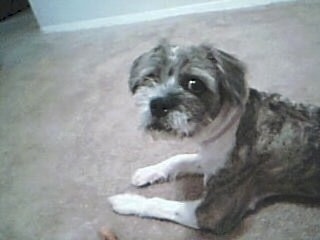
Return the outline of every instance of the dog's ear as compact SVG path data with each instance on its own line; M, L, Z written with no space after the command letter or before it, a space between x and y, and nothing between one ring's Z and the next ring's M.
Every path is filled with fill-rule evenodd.
M208 45L201 45L205 50L207 54L207 58L212 62L216 71L216 76L221 91L225 100L230 101L231 104L244 105L247 99L248 89L245 77L246 70L244 64L239 60L235 57L225 52L215 48Z
M139 65L140 65L142 60L145 56L147 54L143 54L135 59L131 67L130 71L129 80L128 85L129 83L129 89L133 95L135 93L139 85L140 78L139 69Z
M160 70L162 69L155 67L158 66L164 65L164 61L165 61L169 45L169 44L166 40L162 40L158 45L149 51L145 53L144 53L135 59L131 67L129 79L129 88L133 95L134 94L143 81L144 77L146 77L145 75L157 77L159 78L160 76Z

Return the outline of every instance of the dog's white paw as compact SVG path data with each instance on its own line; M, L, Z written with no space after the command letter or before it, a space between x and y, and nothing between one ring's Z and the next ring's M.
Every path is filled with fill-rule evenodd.
M163 181L167 180L168 176L168 174L162 169L159 166L155 165L154 166L150 166L138 169L133 175L131 183L135 186L141 187L142 186L154 183L155 182Z
M141 216L144 214L146 206L147 198L138 195L130 194L120 194L108 198L109 201L114 211L120 214L127 215L137 215Z

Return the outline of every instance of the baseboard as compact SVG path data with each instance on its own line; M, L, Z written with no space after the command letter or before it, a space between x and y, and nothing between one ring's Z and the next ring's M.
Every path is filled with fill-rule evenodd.
M41 27L41 31L48 33L52 32L56 32L73 31L78 30L112 26L119 25L129 24L147 21L151 21L175 16L199 13L218 11L253 7L265 5L282 2L292 2L297 0L218 0L211 2L182 6L174 8L157 10L139 13L102 18L68 23Z

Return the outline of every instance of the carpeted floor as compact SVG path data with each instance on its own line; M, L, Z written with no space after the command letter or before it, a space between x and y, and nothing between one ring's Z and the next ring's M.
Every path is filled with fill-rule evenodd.
M320 239L320 208L280 203L272 205L247 218L233 234L223 237L217 237L208 233L202 233L167 222L120 216L113 213L107 201L108 196L124 192L133 192L148 196L159 196L171 199L195 198L201 191L201 178L193 177L140 189L130 187L130 178L135 169L164 159L176 153L193 151L196 147L188 142L176 142L154 141L142 134L137 128L139 119L127 87L127 78L130 65L135 57L156 44L160 38L166 37L174 43L185 44L210 42L244 60L249 68L248 78L251 85L261 90L279 92L292 99L320 105L320 54L320 2L315 0L233 11L210 13L172 18L164 20L117 27L65 33L44 34L40 33L31 12L25 12L0 23L0 202L0 240L33 240L37 239L56 240L79 240L98 239L97 232L103 226L113 229L121 240L178 240L237 239L247 240Z

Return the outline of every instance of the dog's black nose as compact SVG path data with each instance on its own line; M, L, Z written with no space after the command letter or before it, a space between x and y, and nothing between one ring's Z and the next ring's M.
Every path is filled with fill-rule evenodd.
M150 109L152 116L159 117L163 117L167 115L170 109L171 110L175 105L175 103L173 99L162 98L162 97L160 98L156 98L151 100L150 105Z

